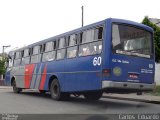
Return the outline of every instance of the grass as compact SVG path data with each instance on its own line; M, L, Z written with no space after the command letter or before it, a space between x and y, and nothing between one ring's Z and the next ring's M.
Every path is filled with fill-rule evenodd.
M151 94L158 96L160 96L160 85L157 85L155 88L155 89Z

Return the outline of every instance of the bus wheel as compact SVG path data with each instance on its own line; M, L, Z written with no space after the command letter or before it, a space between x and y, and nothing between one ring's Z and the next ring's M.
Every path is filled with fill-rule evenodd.
M15 93L19 93L23 90L21 88L17 88L15 79L12 84L13 88L13 92Z
M54 79L51 84L50 87L51 98L58 101L63 100L67 100L69 98L70 94L69 93L65 93L61 92L61 89L59 83L57 79Z
M93 92L88 92L84 93L84 95L85 99L90 100L99 100L102 96L103 92L101 91L91 91Z

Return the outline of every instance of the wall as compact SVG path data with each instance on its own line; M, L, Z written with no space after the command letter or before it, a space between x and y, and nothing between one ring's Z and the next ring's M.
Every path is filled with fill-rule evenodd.
M160 85L160 62L158 65L156 62L155 67L155 71L156 69L155 74L155 80L157 85Z

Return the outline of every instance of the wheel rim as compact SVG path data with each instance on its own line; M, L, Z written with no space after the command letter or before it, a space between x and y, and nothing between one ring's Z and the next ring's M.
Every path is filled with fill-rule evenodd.
M52 89L52 96L54 97L58 97L59 95L59 88L57 84L53 84Z
M56 85L53 86L53 91L56 96L57 96L58 92L58 86Z

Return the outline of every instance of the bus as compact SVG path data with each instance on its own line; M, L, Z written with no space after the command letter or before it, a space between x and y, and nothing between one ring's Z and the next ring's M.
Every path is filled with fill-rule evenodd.
M154 78L155 68L155 60L154 49L153 32L152 28L142 24L127 20L109 18L102 21L79 28L53 37L46 39L13 51L9 52L8 66L5 79L5 83L12 86L15 93L20 93L24 89L38 89L41 93L50 92L52 99L57 100L64 100L69 98L71 94L76 96L83 95L85 99L92 100L97 100L101 98L103 93L141 93L145 91L152 91L155 86Z

